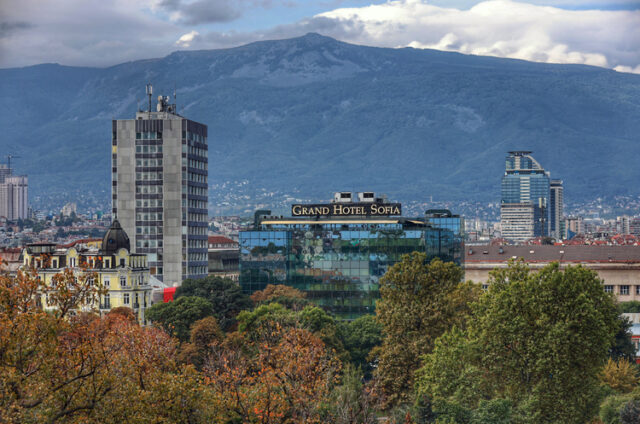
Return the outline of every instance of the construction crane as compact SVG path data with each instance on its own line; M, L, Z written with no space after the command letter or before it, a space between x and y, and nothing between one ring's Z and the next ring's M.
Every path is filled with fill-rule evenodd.
M7 157L7 166L10 170L11 168L11 159L14 158L20 158L20 156L19 155L15 155L9 154L5 157Z

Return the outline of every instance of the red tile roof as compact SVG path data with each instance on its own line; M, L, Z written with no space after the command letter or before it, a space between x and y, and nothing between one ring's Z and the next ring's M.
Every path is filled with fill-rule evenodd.
M208 243L211 244L235 244L238 243L228 237L222 236L217 236L213 235L215 236L208 236Z

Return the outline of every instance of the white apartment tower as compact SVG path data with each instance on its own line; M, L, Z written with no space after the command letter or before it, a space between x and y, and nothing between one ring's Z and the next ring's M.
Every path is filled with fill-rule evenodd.
M132 249L137 253L147 254L150 273L168 285L180 285L184 279L207 277L208 165L207 126L178 115L175 104L169 104L169 97L158 96L156 110L151 110L152 89L150 84L146 86L149 99L149 111L137 111L135 119L114 120L112 124L112 212L130 238Z
M0 165L0 216L4 217L10 220L24 219L28 218L28 176L12 176L12 169L5 165Z

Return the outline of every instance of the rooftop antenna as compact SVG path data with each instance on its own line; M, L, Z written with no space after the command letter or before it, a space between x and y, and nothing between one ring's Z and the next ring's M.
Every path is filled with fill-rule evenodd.
M177 99L176 84L174 80L174 90L173 94L174 100L174 104L173 106L174 112L176 115L178 114L177 109Z
M11 169L11 159L14 158L20 158L20 156L16 155L8 154L7 157L7 166L10 171Z
M151 116L152 96L153 91L152 88L152 84L150 83L149 82L146 86L146 93L148 97L148 105L149 119Z

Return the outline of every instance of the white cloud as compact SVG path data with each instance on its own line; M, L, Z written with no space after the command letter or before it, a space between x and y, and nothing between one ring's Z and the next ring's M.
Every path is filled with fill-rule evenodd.
M289 38L311 32L317 32L348 42L373 46L429 48L472 54L516 58L543 62L576 63L608 67L623 72L638 72L640 65L640 10L568 10L533 3L558 4L589 4L601 1L627 5L639 0L530 0L526 3L505 0L482 1L474 0L432 0L444 4L454 4L460 8L439 6L423 0L389 0L385 3L360 7L340 8L295 22L285 23L265 29L221 32L212 30L215 26L192 26L187 23L196 19L195 6L217 4L269 9L272 4L289 4L284 0L59 0L53 1L31 0L0 0L0 67L21 66L46 62L57 62L69 65L108 66L130 60L164 56L177 49L201 49L231 47L258 40ZM221 9L212 9L201 19L212 20ZM193 12L188 20L186 10Z
M617 66L613 69L619 72L630 73L640 74L640 65L639 65L634 68L633 68L629 66Z
M484 1L467 10L434 6L422 0L397 0L378 5L356 8L337 9L317 16L334 20L346 25L361 27L362 31L346 41L392 47L430 48L479 55L487 55L553 63L573 63L609 67L638 67L640 63L640 11L567 10L505 0Z
M188 48L196 37L200 34L196 31L194 30L190 32L185 34L184 34L177 40L175 44L183 48Z

